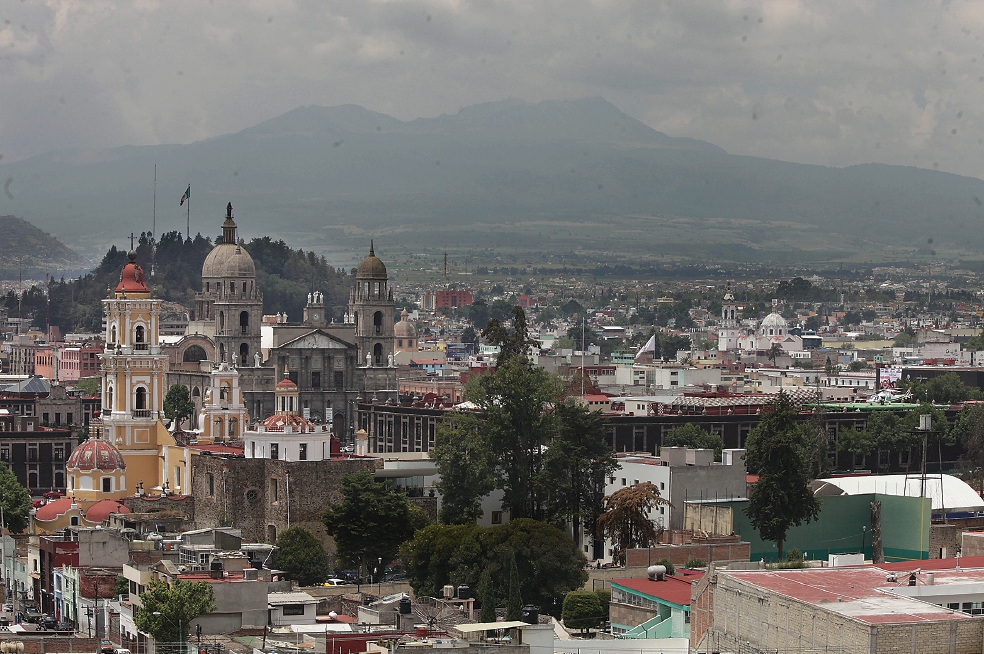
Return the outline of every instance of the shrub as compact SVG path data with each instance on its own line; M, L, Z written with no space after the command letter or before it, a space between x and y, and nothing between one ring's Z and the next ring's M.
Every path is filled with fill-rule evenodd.
M660 565L665 566L667 575L674 575L675 571L675 568L668 558L663 558L656 561L654 565Z
M579 629L583 632L588 629L599 626L603 619L603 610L599 596L595 592L579 590L568 592L564 599L562 610L562 619L565 626L570 629Z
M706 567L707 563L702 558L693 557L688 559L685 565L685 567L690 569Z

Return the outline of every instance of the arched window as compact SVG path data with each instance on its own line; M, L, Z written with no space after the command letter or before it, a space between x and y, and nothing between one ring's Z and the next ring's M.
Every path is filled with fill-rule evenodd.
M145 330L143 326L139 325L135 328L135 343L141 344L145 342Z
M114 407L113 402L113 397L114 391L113 386L107 386L106 393L106 401L103 407L103 413L108 409L110 413L112 412Z
M228 428L228 435L230 438L234 437L238 435L238 420L235 418L230 418Z
M354 325L356 330L358 329L358 323L359 321L358 312L353 312L352 317Z
M375 362L375 365L380 366L382 365L382 350L383 352L382 344L376 343L374 346L373 350Z
M224 362L226 357L225 346L224 344L220 343L219 348L219 362Z
M208 358L204 349L198 345L190 345L184 352L182 358L183 362L199 362Z
M230 294L234 294L235 292L235 282L230 281L230 285L229 290L230 290Z
M137 387L135 394L135 409L139 410L143 410L147 408L147 390L143 387Z
M240 356L241 364L245 366L249 353L249 347L247 343L242 343L239 348L240 352L239 351Z
M374 332L378 335L382 333L382 328L383 316L382 312L378 311L373 315Z
M116 344L117 342L117 334L116 327L117 326L113 325L111 331L110 343L112 344Z
M241 329L241 333L247 334L249 329L249 311L242 311L239 317L239 321Z
M219 330L221 333L224 329L224 312L220 310L219 317Z

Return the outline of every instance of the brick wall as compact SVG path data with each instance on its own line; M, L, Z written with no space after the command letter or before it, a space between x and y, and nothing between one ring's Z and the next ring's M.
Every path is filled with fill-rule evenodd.
M953 524L932 524L930 530L929 559L936 559L941 558L941 549L945 548L945 555L948 559L954 557L960 544L961 533L959 527Z
M195 523L199 529L226 524L242 530L244 542L269 542L288 527L288 510L290 526L302 526L310 530L328 547L331 542L320 519L325 509L341 501L341 478L344 474L375 470L376 461L371 459L355 459L287 462L280 460L198 456L193 459L193 494L195 498ZM209 475L211 475L214 494L209 495Z
M690 558L699 558L708 563L713 562L736 561L750 561L750 542L731 542L729 543L696 543L681 545L662 545L650 548L631 549L626 552L626 563L627 567L638 566L647 566L651 563L667 557L673 565L679 567L684 565Z
M153 496L129 496L120 501L134 513L153 513L162 512L168 515L179 515L192 522L195 516L195 498L191 496L171 496L167 497ZM201 457L195 456L193 461Z

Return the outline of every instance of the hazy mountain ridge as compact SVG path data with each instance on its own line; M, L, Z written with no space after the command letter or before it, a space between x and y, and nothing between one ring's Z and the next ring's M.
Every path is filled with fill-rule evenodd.
M734 155L703 141L667 136L631 118L601 98L536 103L508 100L467 107L456 114L405 122L355 105L301 107L237 133L189 144L55 152L0 166L12 197L0 197L0 212L18 214L63 238L96 249L127 233L151 228L154 162L158 166L157 231L185 230L185 211L177 201L190 181L192 233L216 234L227 202L233 202L243 232L306 239L307 248L326 242L348 245L346 233L399 233L401 246L433 247L432 230L477 247L498 241L504 225L528 221L532 217L625 226L627 237L613 229L588 231L582 247L630 252L691 251L703 244L709 255L728 243L764 253L827 248L878 252L885 245L904 249L933 240L964 252L984 245L979 227L984 221L984 181L930 170L879 164L834 168ZM540 231L513 236L512 247L569 248L558 233ZM691 221L732 221L732 227L718 231L695 228Z
M50 234L38 228L27 221L12 215L0 216L0 270L7 274L18 269L32 271L47 269L60 270L80 262L79 255Z

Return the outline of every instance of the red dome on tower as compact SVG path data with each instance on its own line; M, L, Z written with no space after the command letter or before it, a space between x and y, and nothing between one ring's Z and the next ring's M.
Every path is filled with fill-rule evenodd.
M96 439L90 439L81 444L74 449L67 462L67 469L75 469L85 471L97 469L103 471L125 470L126 464L122 453L113 445L104 441Z
M128 253L129 259L129 263L125 265L122 270L119 284L115 289L117 293L121 292L140 293L149 293L149 289L146 285L144 271L139 265L135 263L136 253L132 250Z

